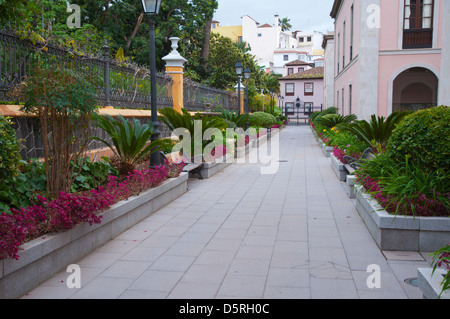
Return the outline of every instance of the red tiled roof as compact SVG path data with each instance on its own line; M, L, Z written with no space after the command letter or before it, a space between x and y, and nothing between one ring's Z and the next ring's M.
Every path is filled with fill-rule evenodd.
M283 77L280 78L280 80L291 80L296 79L300 80L307 79L322 79L324 76L324 67L318 67L311 69L301 72L293 74Z
M312 63L308 63L301 60L294 60L296 61L292 61L285 64L287 66L292 66L303 65L307 65L313 67L314 67L314 64Z
M266 23L266 24L260 26L257 28L265 28L272 27L272 26Z

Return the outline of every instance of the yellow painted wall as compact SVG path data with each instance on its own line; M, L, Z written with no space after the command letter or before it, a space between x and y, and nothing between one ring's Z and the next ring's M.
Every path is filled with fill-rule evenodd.
M237 25L239 26L219 26L214 29L211 30L212 33L216 33L222 36L230 38L233 42L237 42L240 36L241 38L243 33L242 30L242 26Z

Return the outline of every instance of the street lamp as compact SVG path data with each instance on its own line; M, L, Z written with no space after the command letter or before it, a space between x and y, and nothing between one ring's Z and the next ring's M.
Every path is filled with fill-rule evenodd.
M245 81L246 83L246 95L245 112L248 113L249 113L249 105L248 88L248 80L250 79L251 75L251 70L248 68L246 68L243 72Z
M244 68L240 61L238 61L234 67L237 75L238 77L238 115L240 115L241 103L241 96L240 98L241 89L240 85L241 83L241 79L243 74Z
M160 136L157 108L156 68L155 38L155 22L152 17L158 14L161 4L161 0L142 0L143 10L150 18L149 27L150 55L150 69L151 91L151 120L153 124L154 128L154 133L151 137L151 142L158 140ZM152 152L150 159L150 167L161 166L160 152Z
M275 99L274 100L275 90L273 89L269 89L271 98L271 112L272 116L274 113L274 109Z

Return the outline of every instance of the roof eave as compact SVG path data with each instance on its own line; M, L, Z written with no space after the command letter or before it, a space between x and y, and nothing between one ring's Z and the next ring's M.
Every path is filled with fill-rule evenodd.
M333 5L332 10L330 13L330 15L334 20L336 17L340 7L343 0L335 0Z

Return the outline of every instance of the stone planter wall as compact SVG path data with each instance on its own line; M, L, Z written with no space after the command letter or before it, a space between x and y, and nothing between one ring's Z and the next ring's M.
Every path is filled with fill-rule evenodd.
M331 159L331 165L333 169L333 170L340 181L346 181L347 171L345 168L345 165L337 158L336 158L332 153L330 157Z
M443 276L446 272L442 269L436 269L435 273L432 275L433 268L419 268L418 271L417 283L423 294L423 299L438 299L442 289L441 283L443 279ZM445 291L440 297L440 299L450 299L450 291Z
M361 185L356 185L356 208L378 246L381 250L394 251L413 251L432 252L437 250L450 242L450 218L446 217L424 217L400 216L388 214L370 195L364 192Z
M188 173L182 173L178 178L168 179L163 184L144 193L113 205L110 209L101 213L103 217L101 224L96 225L82 224L76 226L72 229L53 234L49 234L29 242L23 245L19 260L8 259L0 260L0 298L4 299L20 297L57 273L65 269L69 265L79 260L94 250L116 237L121 233L149 216L186 192Z
M233 163L233 160L234 156L230 154L226 154L223 158L215 160L211 162L205 162L202 169L201 170L201 174L204 179L207 179L218 173L218 172L222 170Z

